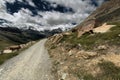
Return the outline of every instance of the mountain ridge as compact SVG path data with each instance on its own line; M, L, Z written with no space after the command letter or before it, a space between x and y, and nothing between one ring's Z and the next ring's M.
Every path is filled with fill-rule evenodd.
M57 33L61 33L63 31L61 29L57 29L50 31L52 30L38 31L31 29L26 30L17 28L15 27L0 27L0 44L1 42L0 50L4 49L4 48L12 45L21 44L28 43L26 42L39 40L45 38L46 38L53 35Z

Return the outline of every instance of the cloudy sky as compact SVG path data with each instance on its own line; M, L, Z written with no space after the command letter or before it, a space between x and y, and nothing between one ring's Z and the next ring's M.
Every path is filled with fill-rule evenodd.
M40 31L46 29L53 30L51 29L61 28L63 30L74 27L74 26L78 24L82 21L93 11L105 1L103 0L0 0L0 24L1 26L5 26L10 25L8 26L15 27L23 28L25 29L29 27L33 27L35 29Z

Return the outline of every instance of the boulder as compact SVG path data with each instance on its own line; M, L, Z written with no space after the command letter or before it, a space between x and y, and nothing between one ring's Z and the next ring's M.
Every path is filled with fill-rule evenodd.
M106 23L103 24L103 25L93 29L93 32L96 33L103 33L108 32L111 28L115 26L116 25L109 25Z
M62 73L62 77L61 80L65 80L67 76L67 73Z
M79 27L77 31L78 35L77 37L80 38L83 34L92 30L93 30L96 25L96 21L93 19L91 20L89 20L85 22L85 24L80 27Z
M118 34L118 37L120 37L120 34Z
M73 33L69 32L66 32L62 34L65 36L69 36Z
M58 43L63 37L63 35L61 34L55 34L51 39L52 43Z
M98 50L106 50L107 48L108 47L104 45L100 45L99 47L98 45Z
M11 51L12 49L12 51L21 49L20 45L16 45L8 47Z
M27 44L22 44L20 45L21 49L22 49L28 46L25 45Z
M1 52L4 54L12 53L12 50L8 49L4 50Z
M97 53L95 52L90 52L82 50L78 52L76 56L77 57L85 59L91 59L89 58L93 57L97 56Z
M37 42L35 41L30 42L33 44Z
M32 41L31 41L26 44L27 46L32 45Z
M78 39L80 37L85 33L89 32L89 31L93 30L94 26L95 25L91 23L85 26L80 29L77 30L78 34Z

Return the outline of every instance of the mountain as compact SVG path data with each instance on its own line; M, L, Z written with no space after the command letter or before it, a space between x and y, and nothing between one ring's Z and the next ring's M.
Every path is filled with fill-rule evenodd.
M50 0L1 0L0 3L0 22L1 36L7 37L8 40L8 38L13 41L23 43L30 40L41 39L41 38L50 36L56 33L62 32L63 31L68 30L75 26L79 20L80 19L75 18L77 14L79 14L83 15L82 18L83 19L94 9L104 1L105 0L99 1L94 1L92 0L87 2L83 1L77 1L79 4L80 5L83 3L87 4L92 8L90 9L85 9L86 10L81 12L83 13L80 12L78 8L79 8L78 4L73 0L72 3L67 0L66 3L64 1ZM92 5L92 4L96 6L94 8ZM83 7L83 9L85 5L82 5ZM10 34L5 34L6 32ZM85 15L82 14L85 13ZM79 17L81 17L80 15ZM15 40L14 38L15 36ZM2 41L4 41L3 39Z
M96 1L92 0L88 1L79 1L74 2L74 0L71 1L71 2L68 0L65 2L66 1L50 0L0 0L0 41L1 39L0 43L5 43L0 47L2 48L7 46L16 44L25 43L32 40L37 40L43 38L48 37L55 34L56 33L60 33L60 32L68 30L75 26L77 23L81 21L86 17L97 7L105 0L100 1ZM80 14L80 16L75 16L78 14ZM79 6L79 5L81 5L81 9ZM87 8L85 8L86 6L87 5L88 5ZM83 3L86 5L82 5ZM89 8L91 9L86 9Z
M120 64L119 66L120 58L119 60L120 54L120 8L120 0L109 0L105 2L99 7L89 16L82 22L70 31L64 32L60 34L57 34L49 38L47 42L46 41L46 46L48 49L50 56L53 61L53 67L52 69L55 76L56 80L60 79L65 80L119 80L120 78Z
M5 48L6 47L17 44L21 44L26 43L33 40L37 40L45 37L45 35L43 35L36 31L30 30L26 30L24 31L17 28L11 27L0 27L0 42L1 46L0 44L0 50Z
M14 27L0 27L0 42L1 46L0 44L0 50L4 49L4 48L9 46L18 44L22 44L26 43L30 41L34 41L48 37L53 35L53 34L62 32L62 30L60 29L56 29L51 31L51 30L42 31L38 31L30 29L24 30L25 29L21 29Z

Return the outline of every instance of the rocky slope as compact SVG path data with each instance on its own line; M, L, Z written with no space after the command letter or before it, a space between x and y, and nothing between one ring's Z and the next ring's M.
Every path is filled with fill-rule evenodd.
M53 60L53 65L54 63L53 70L54 75L55 73L56 80L60 80L58 79L65 80L81 80L79 79L88 80L119 80L120 78L120 59L119 61L120 53L120 13L119 15L120 9L120 1L118 0L112 0L105 2L104 4L95 11L79 25L75 28L70 31L59 34L57 34L49 38L46 44L47 47L50 55Z
M86 30L85 31L89 30L88 31L103 24L103 23L108 22L108 23L111 22L120 21L120 13L119 15L120 9L120 1L118 0L111 0L109 1L108 1L102 4L101 7L97 8L97 10L95 11L87 18L79 25L75 28L74 27L73 31L77 31L78 33L78 37L80 37L82 32L82 31Z

